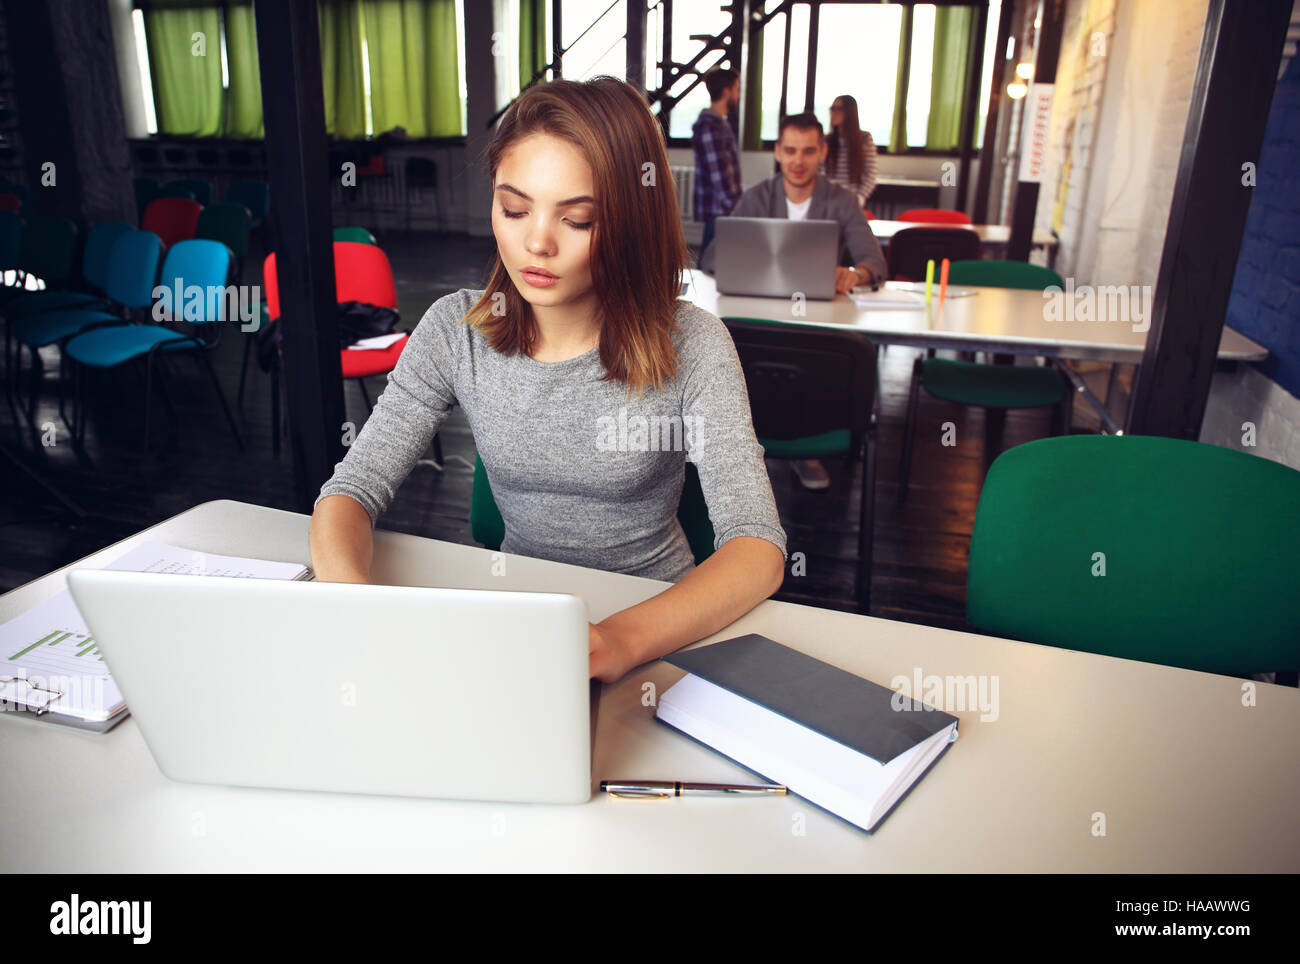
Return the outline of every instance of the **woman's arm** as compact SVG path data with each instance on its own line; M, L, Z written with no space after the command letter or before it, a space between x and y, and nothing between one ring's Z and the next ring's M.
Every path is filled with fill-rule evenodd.
M369 514L358 501L348 496L336 494L327 496L318 502L312 514L309 531L309 542L312 565L317 581L330 582L369 583L373 551L372 525Z
M759 537L736 537L723 544L718 550L676 584L652 598L614 614L590 628L590 675L610 683L625 675L635 667L709 635L735 621L778 590L784 578L784 555L775 544Z

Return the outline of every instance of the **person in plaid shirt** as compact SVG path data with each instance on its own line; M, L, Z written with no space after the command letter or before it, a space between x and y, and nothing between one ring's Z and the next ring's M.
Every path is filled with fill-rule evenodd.
M700 248L701 253L713 239L715 219L728 214L738 202L742 194L738 146L734 133L726 119L729 110L740 103L740 86L738 74L734 70L717 68L705 75L704 81L711 99L710 107L702 110L693 127L693 143L696 165L693 214L695 220L705 224Z

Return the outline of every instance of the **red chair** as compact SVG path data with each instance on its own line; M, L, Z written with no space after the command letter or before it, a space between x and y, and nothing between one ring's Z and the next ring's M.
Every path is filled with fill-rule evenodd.
M875 220L876 216L868 209L864 209L864 213L868 221Z
M374 245L351 242L333 242L336 289L336 301L340 304L353 301L397 309L397 298L391 266L383 250ZM409 334L384 349L341 349L341 366L344 380L356 380L369 412L374 409L364 385L364 378L391 372L409 340ZM273 251L264 262L264 279L268 315L271 323L275 323L280 315L275 257ZM279 389L278 370L272 369L273 451L279 456ZM442 457L439 438L434 437L435 457L440 464Z
M151 201L145 208L141 223L141 230L154 233L159 236L168 249L178 242L195 238L199 219L203 209L201 204L192 199L176 197L162 197Z
M957 224L968 225L972 224L971 218L961 211L946 209L910 209L898 215L896 220L910 222L937 224Z
M0 196L0 211L11 211L21 213L21 207L22 203L19 197L11 193L2 193Z

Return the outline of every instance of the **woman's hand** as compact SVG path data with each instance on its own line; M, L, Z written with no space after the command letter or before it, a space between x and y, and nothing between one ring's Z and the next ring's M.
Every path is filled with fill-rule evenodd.
M589 676L607 683L612 683L622 678L633 666L628 648L608 629L589 623Z

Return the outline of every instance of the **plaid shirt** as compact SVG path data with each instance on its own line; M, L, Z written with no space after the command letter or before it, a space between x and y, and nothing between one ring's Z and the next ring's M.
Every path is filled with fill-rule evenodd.
M734 133L725 119L710 109L703 109L693 127L693 140L696 168L693 215L696 221L705 221L714 217L727 215L736 205L742 195L738 147Z

